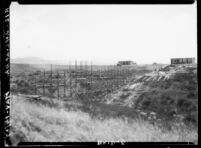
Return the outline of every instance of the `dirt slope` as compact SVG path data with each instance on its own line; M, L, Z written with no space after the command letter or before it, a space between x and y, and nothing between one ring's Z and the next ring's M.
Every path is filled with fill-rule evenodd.
M188 122L195 124L197 124L197 111L198 106L197 105L198 97L197 92L198 94L197 85L197 69L196 65L169 65L159 70L151 72L140 76L136 76L133 80L131 80L129 84L122 88L116 93L106 97L104 100L107 104L116 104L142 110L144 112L153 112L157 113L161 117L167 119L172 119L177 116L182 120Z

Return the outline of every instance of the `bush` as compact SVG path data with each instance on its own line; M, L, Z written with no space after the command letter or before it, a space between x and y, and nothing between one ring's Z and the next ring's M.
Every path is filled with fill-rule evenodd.
M196 98L196 97L195 93L192 93L192 92L188 94L187 97L188 98L192 98L192 99Z
M179 99L177 102L177 107L180 108L182 107L185 101L184 99Z
M147 106L150 106L151 102L149 100L145 100L144 102L143 100L143 104L142 102L143 106L149 107Z
M122 94L121 94L120 98L123 99L124 99L130 96L131 93L124 93Z
M198 122L198 116L197 112L192 112L192 113L185 116L184 121L185 122L188 124L190 123L197 124Z

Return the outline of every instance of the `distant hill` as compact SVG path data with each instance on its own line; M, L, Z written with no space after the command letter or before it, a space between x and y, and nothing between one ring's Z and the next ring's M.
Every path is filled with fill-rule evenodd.
M11 63L20 64L51 64L52 62L52 61L41 59L43 58L33 57L24 57L26 58L21 58L11 59Z
M11 74L17 73L30 72L34 72L38 70L39 70L39 69L32 65L26 64L12 63L10 65Z

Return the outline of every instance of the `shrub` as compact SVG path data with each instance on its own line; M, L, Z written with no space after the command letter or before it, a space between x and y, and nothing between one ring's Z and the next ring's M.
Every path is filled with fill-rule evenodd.
M193 100L196 96L195 95L195 93L192 93L192 92L188 94L187 97L188 98L192 98Z
M177 107L180 108L182 107L185 101L183 100L185 99L179 99L177 102Z
M129 91L129 89L128 88L124 88L123 91L124 92L125 91Z
M132 94L130 93L125 93L121 94L120 98L123 99L124 99L130 96Z
M185 116L184 121L185 122L188 124L190 123L197 124L198 122L198 116L197 112L192 112L192 113Z
M151 102L149 100L145 100L144 102L143 100L143 104L142 102L143 106L149 107L147 106L150 106Z

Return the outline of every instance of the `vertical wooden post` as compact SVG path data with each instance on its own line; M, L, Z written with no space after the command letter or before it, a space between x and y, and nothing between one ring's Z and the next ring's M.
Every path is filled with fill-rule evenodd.
M80 73L82 70L82 61L80 61Z
M64 69L64 97L66 97L66 71Z
M119 66L119 82L120 84L119 85L121 86L121 66Z
M85 70L87 74L87 61L85 61Z
M128 82L129 72L127 67L126 72L126 84Z
M85 83L87 87L86 88L85 94L89 93L88 92L88 76L87 65L87 61L85 61Z
M117 88L119 88L119 68L120 67L116 66L117 70Z
M90 73L91 77L90 81L91 85L90 84L91 88L92 90L92 61L91 64L91 75Z
M45 96L45 70L44 70L43 83L43 96Z
M84 67L84 76L85 80L84 78L84 84L87 84L87 75L86 64L86 60L83 67ZM86 88L84 91L84 94L86 94Z
M52 63L51 65L51 69L50 73L51 71L50 76L51 82L50 86L51 84L50 88L51 86L51 91L53 91L52 87L53 89L52 84ZM53 92L50 93L53 94Z
M80 64L78 72L78 76L79 78L82 77L82 69L81 71L82 65L82 61L80 61ZM82 90L81 88L80 90L80 86L78 91L81 92ZM80 84L79 82L78 86ZM79 81L80 83L80 80Z
M122 68L123 78L123 84L125 84L125 70L126 69Z
M75 89L76 91L75 92L77 93L77 59L75 62Z
M101 77L101 66L98 72L99 72L99 80Z
M57 69L57 74L58 78L57 79L57 88L58 94L58 98L59 100L59 95L60 97L59 92L59 73Z
M77 84L77 61L75 61L75 72L76 82Z
M99 79L98 77L98 81L99 87L98 85L99 89L101 84L102 86L101 82L101 78L100 71L101 67L99 67L98 71Z
M110 71L111 68L109 64L108 69L108 77L107 81L108 85L108 88L111 89L110 86L111 74L111 69Z
M121 66L120 65L121 69L120 67L121 71L121 83L123 86L123 70Z
M120 77L121 85L123 85L123 78L122 71L122 67L120 65Z
M36 78L36 74L34 78L35 78L35 95L37 95L37 85Z
M115 64L116 74L116 85L117 87L115 88L118 88L118 68Z
M115 64L114 67L114 82L113 86L114 84L114 90L116 86L116 75Z
M116 85L118 89L118 67L116 66L115 65L116 69Z
M110 87L111 81L111 76L112 78L111 73L111 65L109 65L109 70L108 68L109 72L109 76L108 74L109 78L107 81L108 81L108 87L110 91L111 89L111 85Z
M69 76L70 88L70 97L72 97L72 87L71 89L72 85L71 72L71 63L69 61Z
M108 78L107 80L108 76L108 66L106 66L106 68L103 73L106 74L103 76L107 78L105 80L106 84L106 97L108 94Z

